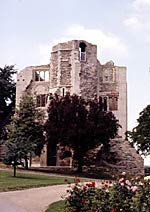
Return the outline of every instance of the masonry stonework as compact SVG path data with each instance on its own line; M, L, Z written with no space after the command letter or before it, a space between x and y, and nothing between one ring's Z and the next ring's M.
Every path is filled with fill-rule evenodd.
M127 131L127 92L126 71L126 67L122 66L116 66L112 60L102 65L97 58L97 46L82 40L73 40L64 43L60 43L54 46L53 46L50 59L50 64L46 65L36 66L31 66L26 68L18 73L17 81L16 100L16 106L20 105L19 104L20 98L23 95L32 95L36 100L37 107L42 108L46 111L49 99L50 93L56 93L60 95L65 95L66 92L83 96L84 98L91 99L96 97L100 99L104 106L104 110L111 110L116 116L119 120L119 122L122 127L119 131L119 136L122 141L126 138L124 133ZM125 149L123 156L125 158L126 151ZM143 165L139 167L142 171ZM141 158L141 165L144 162ZM46 166L49 162L44 162ZM49 151L43 151L48 154ZM117 146L116 149L117 152Z

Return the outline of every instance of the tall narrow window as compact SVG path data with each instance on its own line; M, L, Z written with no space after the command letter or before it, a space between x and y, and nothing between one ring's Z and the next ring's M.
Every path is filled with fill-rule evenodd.
M39 81L40 79L40 72L39 71L35 71L35 81Z
M36 98L36 107L40 107L41 106L40 101L40 97L39 94Z
M40 81L45 81L45 72L44 71L40 71Z
M111 97L109 97L109 110L113 110L112 111L118 110L118 98L113 96Z
M99 107L100 111L107 111L108 109L108 97L104 96L106 97L103 96L102 98L100 95L99 100Z
M99 106L101 112L103 110L103 106L102 97L99 97Z
M65 96L65 88L63 88L62 91L62 96Z
M107 99L108 98L104 97L104 111L107 111Z
M81 42L79 46L80 56L80 61L86 61L86 44L83 42Z
M45 71L45 81L48 82L49 80L49 71Z

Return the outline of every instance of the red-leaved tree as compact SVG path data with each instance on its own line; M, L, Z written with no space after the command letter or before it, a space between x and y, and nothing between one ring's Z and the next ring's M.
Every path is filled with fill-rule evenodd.
M102 110L102 106L97 99L91 100L86 100L76 95L71 96L68 92L64 97L60 97L56 95L52 96L50 102L48 109L48 119L45 125L45 128L47 136L47 142L54 145L58 144L70 147L74 151L73 159L77 161L78 167L78 171L82 173L82 167L84 164L84 158L88 151L101 145L107 148L109 145L110 140L114 138L117 134L119 126L118 120L117 120L112 112L107 112Z

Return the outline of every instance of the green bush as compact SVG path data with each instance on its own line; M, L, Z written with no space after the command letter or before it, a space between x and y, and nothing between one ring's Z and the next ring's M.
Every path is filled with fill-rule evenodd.
M150 212L150 180L141 180L137 178L135 179L127 179L126 176L121 176L123 177L113 182L108 180L102 182L100 186L98 187L95 182L88 183L84 184L81 184L79 179L77 178L74 186L71 186L68 190L68 195L66 199L66 212Z

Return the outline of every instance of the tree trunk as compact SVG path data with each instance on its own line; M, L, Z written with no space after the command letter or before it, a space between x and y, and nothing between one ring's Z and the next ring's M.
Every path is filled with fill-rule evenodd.
M24 159L25 159L25 169L28 170L28 159L26 155Z
M16 165L15 164L13 165L14 169L14 177L16 177Z
M83 169L83 167L82 169L83 163L79 161L78 162L78 167L77 171L78 173L82 173Z
M78 154L78 158L77 159L78 163L78 167L77 171L78 173L82 173L83 169L83 163L84 165L83 161L83 157L82 154Z
M32 164L32 155L30 153L29 164L30 168Z
M83 159L84 156L83 155L82 150L78 150L80 149L77 150L79 151L74 154L75 158L74 158L77 162L78 167L77 170L78 173L82 173L83 169L84 168L82 168L84 164Z

